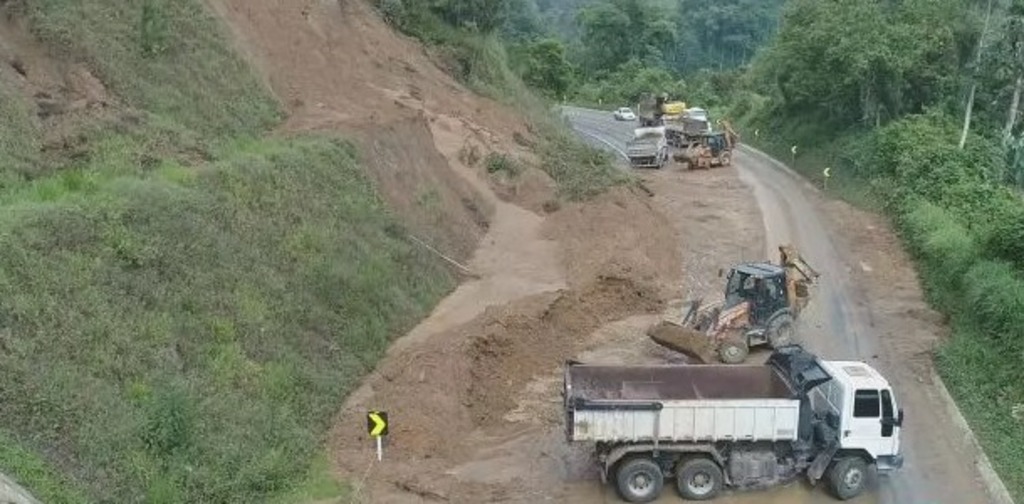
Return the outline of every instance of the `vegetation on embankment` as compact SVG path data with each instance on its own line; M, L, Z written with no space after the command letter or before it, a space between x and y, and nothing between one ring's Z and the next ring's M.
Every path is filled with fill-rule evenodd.
M908 3L888 13L881 3L830 3L813 0L792 0L777 39L761 53L747 73L735 81L729 114L742 129L743 139L788 162L821 186L823 169L830 166L829 190L853 202L886 209L918 263L919 273L931 304L952 319L953 336L937 353L938 370L1012 495L1024 501L1024 457L1015 447L1024 446L1024 240L1024 168L1020 154L1022 129L1014 103L1024 71L1019 27L1024 26L1024 4L1018 1L993 13L986 28L984 13L959 2ZM971 112L970 126L961 148L965 109L973 85L977 96ZM978 42L984 32L987 38L978 61ZM842 33L843 47L834 47L835 33Z
M61 61L84 62L112 101L83 122L59 123L69 131L55 140L34 116L33 91L0 79L0 166L0 373L4 380L0 466L45 502L255 502L332 497L344 489L322 474L321 441L340 400L375 363L391 341L428 312L456 281L443 262L409 240L360 168L359 153L346 141L328 136L264 137L284 117L276 102L232 48L225 32L198 1L28 0L3 4L4 11L25 20L46 51ZM585 198L623 180L603 153L582 146L508 68L504 46L498 39L441 25L433 32L451 38L443 45L464 71L456 74L480 91L528 106L540 143L534 146L566 198Z
M430 1L426 5L400 0L373 0L384 19L394 28L417 38L429 47L455 78L480 94L516 107L524 112L537 144L533 146L541 158L542 168L555 180L562 195L571 199L588 198L608 188L634 179L614 167L612 155L584 144L551 110L552 99L559 100L558 89L570 79L564 51L559 44L546 44L545 40L535 40L527 45L508 37L506 32L517 23L513 1L497 0L480 2L472 0ZM532 74L524 65L533 69Z

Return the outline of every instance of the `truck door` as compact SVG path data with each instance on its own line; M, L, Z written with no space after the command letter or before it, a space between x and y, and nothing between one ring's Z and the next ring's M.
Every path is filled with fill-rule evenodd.
M844 429L842 444L844 448L863 448L874 456L895 454L898 447L898 436L896 432L899 428L890 421L885 421L884 418L893 419L895 408L890 390L880 391L876 389L855 389L852 412Z
M883 439L880 454L885 455L894 455L899 453L899 431L901 428L902 418L897 418L899 412L891 391L884 388L881 392L882 420L881 418L882 428L881 434Z

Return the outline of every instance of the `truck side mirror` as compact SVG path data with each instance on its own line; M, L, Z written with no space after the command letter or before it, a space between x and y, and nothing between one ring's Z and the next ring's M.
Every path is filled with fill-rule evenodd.
M898 427L902 427L902 426L904 419L904 410L901 408L899 408L895 424Z

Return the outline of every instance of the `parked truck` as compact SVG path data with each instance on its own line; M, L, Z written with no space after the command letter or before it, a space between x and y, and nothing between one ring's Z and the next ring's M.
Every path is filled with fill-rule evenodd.
M824 478L834 497L846 501L863 492L871 465L881 474L902 468L900 433L904 418L888 381L874 368L864 362L823 360L794 344L777 348L764 365L663 365L629 366L590 365L569 361L564 372L564 398L567 437L570 442L595 443L602 482L613 480L621 497L632 503L649 502L659 497L667 478L674 482L680 495L687 500L711 500L727 487L739 489L764 488L790 482L805 474L813 485Z
M665 134L665 127L642 127L634 130L634 136L626 143L626 154L632 167L637 168L661 168L670 160L669 147Z

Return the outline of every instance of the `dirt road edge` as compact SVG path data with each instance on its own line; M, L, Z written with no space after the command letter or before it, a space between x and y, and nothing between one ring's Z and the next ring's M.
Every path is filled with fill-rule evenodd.
M944 407L961 433L978 455L976 465L983 483L990 495L996 500L995 504L1016 504L1012 498L1008 490L994 469L991 463L962 413L940 377L933 369L931 373L931 377L941 398ZM738 148L747 153L760 157L789 176L801 181L806 187L817 195L826 196L819 188L787 165L762 151L746 144L739 144Z

